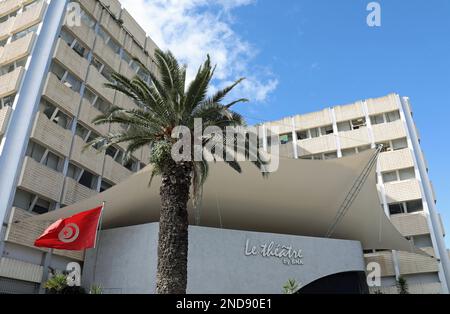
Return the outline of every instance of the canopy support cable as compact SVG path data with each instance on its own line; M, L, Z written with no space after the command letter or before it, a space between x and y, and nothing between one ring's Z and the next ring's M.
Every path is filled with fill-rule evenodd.
M334 233L337 227L342 220L345 216L358 195L376 163L379 155L384 145L378 145L377 149L369 161L355 181L340 207L327 232L325 237L330 238Z

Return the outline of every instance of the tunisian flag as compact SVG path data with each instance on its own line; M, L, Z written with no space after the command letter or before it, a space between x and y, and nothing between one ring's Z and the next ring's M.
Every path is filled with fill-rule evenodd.
M50 225L40 237L36 240L34 245L37 247L49 248L73 251L78 251L95 247L96 237L103 206L87 211L81 213L65 219L61 219Z

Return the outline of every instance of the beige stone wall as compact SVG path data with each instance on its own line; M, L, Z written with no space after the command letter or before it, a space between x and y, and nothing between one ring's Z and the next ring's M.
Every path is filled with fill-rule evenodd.
M24 69L23 67L19 67L13 71L2 76L0 76L0 98L2 98L6 96L17 92L24 73Z

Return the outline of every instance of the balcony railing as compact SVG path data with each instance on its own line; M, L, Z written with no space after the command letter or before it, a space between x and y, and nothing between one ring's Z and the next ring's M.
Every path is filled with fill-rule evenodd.
M5 46L0 56L0 65L4 65L28 56L31 52L34 41L36 37L36 33L29 33L29 34Z
M0 76L0 98L17 92L21 82L23 75L25 71L23 67L18 67L13 71L4 75Z
M413 213L393 215L391 217L391 221L394 225L400 232L404 236L412 236L429 234L430 232L428 226L426 215L422 211L417 213Z
M60 200L64 178L62 174L43 165L37 162L33 158L26 157L24 161L22 172L17 186L49 199L56 201Z
M10 115L12 111L11 107L7 106L1 109L0 110L0 138L3 136L6 131Z
M71 131L64 129L48 119L44 114L38 113L36 117L36 121L31 135L31 138L55 150L62 155L66 157L69 155L72 136Z

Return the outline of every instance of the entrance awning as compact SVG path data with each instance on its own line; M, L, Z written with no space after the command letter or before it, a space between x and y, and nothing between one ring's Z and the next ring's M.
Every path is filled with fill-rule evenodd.
M401 235L385 214L378 195L375 178L375 166L371 169L368 178L361 186L354 200L333 230L333 234L327 234L335 221L341 206L345 202L357 179L375 154L374 149L363 153L343 158L324 161L281 159L278 171L270 175L268 179L262 178L261 173L255 166L248 162L240 163L244 172L240 175L223 163L211 164L209 177L204 188L202 208L196 213L190 205L189 210L191 224L198 222L199 226L230 229L318 237L324 237L328 235L332 238L354 240L360 241L365 249L388 249L414 252L424 254L424 252L413 247L410 242ZM39 216L31 218L26 221L55 221L95 207L105 201L106 205L103 219L102 228L107 229L155 222L159 220L160 203L159 192L160 178L155 178L149 187L151 167L147 167L123 182L104 192L82 202Z

